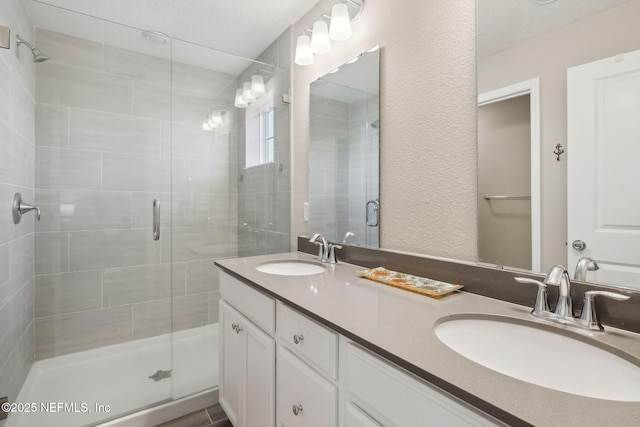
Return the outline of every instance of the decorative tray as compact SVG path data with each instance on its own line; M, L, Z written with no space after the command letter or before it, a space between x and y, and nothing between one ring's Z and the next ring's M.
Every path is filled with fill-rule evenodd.
M373 269L363 270L358 271L358 274L366 278L388 285L435 298L439 298L464 287L461 285L456 285L426 278L397 272L382 267L378 267Z

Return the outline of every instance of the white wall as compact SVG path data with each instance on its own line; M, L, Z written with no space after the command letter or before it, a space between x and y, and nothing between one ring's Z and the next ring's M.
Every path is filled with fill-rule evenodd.
M475 0L443 1L409 0L401 2L384 0L367 0L363 14L353 24L353 38L346 42L335 43L331 53L322 57L317 56L315 64L307 67L294 66L292 86L293 109L292 118L293 177L292 182L292 237L306 233L307 228L303 218L303 202L307 200L307 159L309 132L309 83L376 44L381 45L381 108L380 115L381 183L381 247L470 260L476 259L476 143ZM292 42L322 14L328 14L335 1L323 0L294 26L294 36Z
M567 128L566 123L566 68L627 52L640 49L640 26L637 21L640 14L640 2L634 0L564 27L495 54L478 60L478 92L482 93L536 77L540 77L541 109L541 147L542 249L542 271L555 264L566 265L567 255L566 238L567 234L566 171L566 158L572 152L566 143ZM552 151L559 142L565 147L566 152L559 163Z

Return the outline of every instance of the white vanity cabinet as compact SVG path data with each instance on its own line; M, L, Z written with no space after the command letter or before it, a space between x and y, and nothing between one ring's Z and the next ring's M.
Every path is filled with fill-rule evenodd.
M277 357L277 392L276 401L278 426L305 427L336 427L338 423L338 386L336 382L338 371L338 334L279 302L276 309L277 326L276 331L278 344Z
M275 427L275 339L264 331L269 330L273 334L274 316L274 300L221 272L221 291L223 298L220 303L221 346L220 355L220 385L219 402L235 427Z
M458 427L463 426L504 426L500 422L469 406L419 378L407 372L343 337L340 344L341 354L341 370L340 374L344 391L346 419L345 424L350 427L363 426L408 426L425 425Z
M359 427L472 426L503 426L501 423L364 348L320 323L223 272L221 276L221 312L220 403L235 427Z

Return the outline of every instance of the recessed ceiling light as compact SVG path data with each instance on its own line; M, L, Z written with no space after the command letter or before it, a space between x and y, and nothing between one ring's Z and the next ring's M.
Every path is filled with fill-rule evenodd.
M142 32L142 36L147 40L154 43L165 44L169 43L169 36L163 33L158 31L147 30Z

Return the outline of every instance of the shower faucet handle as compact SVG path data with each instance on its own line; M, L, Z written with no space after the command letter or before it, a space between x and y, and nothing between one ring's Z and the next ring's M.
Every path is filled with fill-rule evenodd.
M39 206L30 205L23 202L21 193L15 193L13 201L12 211L14 223L17 224L21 221L22 215L28 212L35 210L37 220L39 221L41 217L41 212Z

